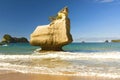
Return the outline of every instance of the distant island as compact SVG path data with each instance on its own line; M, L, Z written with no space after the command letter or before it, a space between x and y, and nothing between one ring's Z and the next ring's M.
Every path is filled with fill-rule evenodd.
M10 36L12 35L6 34L5 34L2 39L0 43L0 45L2 45L10 43L28 43L30 42L26 39L28 38L23 37L19 38L15 37Z

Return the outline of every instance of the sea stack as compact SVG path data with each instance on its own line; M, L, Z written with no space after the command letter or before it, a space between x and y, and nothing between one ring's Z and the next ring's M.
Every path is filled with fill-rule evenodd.
M70 19L68 17L68 8L66 7L65 6L62 10L57 13L58 14L50 19L52 19L50 24L41 26L38 26L30 36L30 41L31 45L36 46L40 46L43 51L61 51L63 46L68 44L72 42L73 41L72 36L70 33Z

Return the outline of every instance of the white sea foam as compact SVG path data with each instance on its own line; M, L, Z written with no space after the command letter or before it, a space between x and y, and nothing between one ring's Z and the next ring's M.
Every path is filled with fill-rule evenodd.
M20 72L25 73L49 74L58 75L62 75L83 76L94 76L105 77L116 78L120 78L120 52L103 52L89 53L81 53L63 52L48 52L46 53L37 54L29 55L0 55L0 70L8 70ZM68 72L67 74L63 72ZM70 71L70 75L69 73ZM71 74L72 73L74 74Z
M68 59L68 60L71 59L80 59L85 58L83 59L88 58L93 58L97 59L95 58L100 59L120 59L120 52L99 52L89 53L85 53L79 52L79 53L65 52L47 52L45 53L38 53L40 54L36 53L38 54L28 55L0 55L0 59L24 59L29 58L27 59L32 58L39 58L37 59L46 58L55 58Z
M9 46L7 44L3 44L5 45L1 45L4 46Z

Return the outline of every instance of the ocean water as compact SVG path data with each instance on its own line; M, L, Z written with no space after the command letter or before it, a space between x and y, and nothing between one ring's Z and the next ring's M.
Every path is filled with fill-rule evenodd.
M31 46L30 44L26 43L14 43L16 44L12 44L0 46L0 70L8 70L7 73L12 72L10 71L25 73L45 74L57 75L78 76L96 76L101 77L116 78L120 78L120 43L72 43L68 45L63 47L63 50L65 51L55 52L51 52L53 51L47 52L38 52L40 49L40 47ZM7 72L5 72L0 72L0 74L3 74Z

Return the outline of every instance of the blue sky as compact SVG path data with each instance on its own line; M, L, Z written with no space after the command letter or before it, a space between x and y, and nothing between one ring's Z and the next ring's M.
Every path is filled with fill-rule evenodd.
M90 41L96 41L106 39L116 38L120 39L120 0L0 0L0 39L5 33L12 35L12 36L21 37L23 36L29 38L30 35L38 25L42 25L49 24L49 22L48 17L50 16L57 15L55 14L65 6L68 6L69 10L69 17L71 21L71 33L73 37L74 41L83 41L81 40Z

